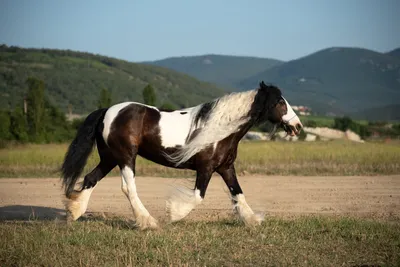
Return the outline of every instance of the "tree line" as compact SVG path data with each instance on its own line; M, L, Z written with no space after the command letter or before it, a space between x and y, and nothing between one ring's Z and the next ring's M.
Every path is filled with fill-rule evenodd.
M84 121L85 117L76 119L69 121L65 113L56 106L51 103L46 94L44 81L30 76L26 81L27 90L23 102L12 110L0 110L0 146L2 147L10 142L27 143L53 143L69 141L73 139L80 124ZM105 88L101 88L97 103L97 108L103 108L112 106L112 97L110 91ZM157 98L154 89L151 85L147 85L142 92L145 104L156 106L157 102ZM169 103L164 103L158 108L169 110L177 108Z

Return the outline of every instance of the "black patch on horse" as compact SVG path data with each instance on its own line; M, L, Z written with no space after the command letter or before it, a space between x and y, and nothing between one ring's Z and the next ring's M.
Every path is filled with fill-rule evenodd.
M181 115L183 115L187 114L187 112L180 112Z
M211 113L213 107L215 103L215 101L211 101L213 102L210 102L202 104L202 105L194 120L194 125L197 125L199 121L206 121L209 117Z

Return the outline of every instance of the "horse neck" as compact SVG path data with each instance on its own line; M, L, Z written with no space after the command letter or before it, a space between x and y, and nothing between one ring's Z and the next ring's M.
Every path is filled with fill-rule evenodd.
M254 126L255 126L255 125L254 121L250 120L250 121L243 125L239 131L235 134L235 139L239 142L250 129Z

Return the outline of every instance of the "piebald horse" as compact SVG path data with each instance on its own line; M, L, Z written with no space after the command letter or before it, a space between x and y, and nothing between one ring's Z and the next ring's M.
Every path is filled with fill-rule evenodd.
M247 224L260 224L263 218L253 212L247 203L236 176L234 163L237 155L238 143L252 126L267 121L282 127L290 135L297 135L303 127L298 117L282 95L279 88L261 82L258 89L229 94L209 102L194 107L172 111L161 111L155 107L133 102L125 102L94 111L88 116L80 127L66 154L61 170L66 199L67 220L71 221L76 220L85 213L91 194L98 182L116 166L120 168L123 192L129 200L137 225L140 229L157 228L158 224L142 203L137 193L135 181L135 164L137 155L159 164L169 167L196 170L196 179L194 189L182 193L185 197L172 196L166 203L170 221L177 221L189 214L204 198L211 176L215 172L221 175L230 192L234 209L241 219ZM85 176L82 184L78 190L74 188L95 143L100 157L100 162L90 173Z

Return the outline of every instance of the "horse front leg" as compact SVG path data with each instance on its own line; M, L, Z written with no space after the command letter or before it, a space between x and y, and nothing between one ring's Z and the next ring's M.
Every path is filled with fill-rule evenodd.
M121 188L123 192L126 196L130 203L135 217L136 224L139 228L143 230L148 228L153 229L158 228L158 223L156 219L152 217L148 211L142 203L138 195L136 185L135 170L136 152L136 148L134 147L132 156L124 163L120 164L121 176L122 176L121 181L122 181Z
M237 179L235 169L233 164L228 166L220 167L217 171L222 177L228 188L230 192L235 212L239 215L240 219L247 225L260 225L263 220L263 216L259 214L255 214L246 201L242 190Z
M175 189L173 193L167 201L166 204L167 209L167 213L169 217L172 222L178 221L182 219L188 215L197 205L201 203L204 198L210 179L212 175L212 171L204 169L202 170L198 170L197 173L195 187L193 190L186 188L180 187Z

